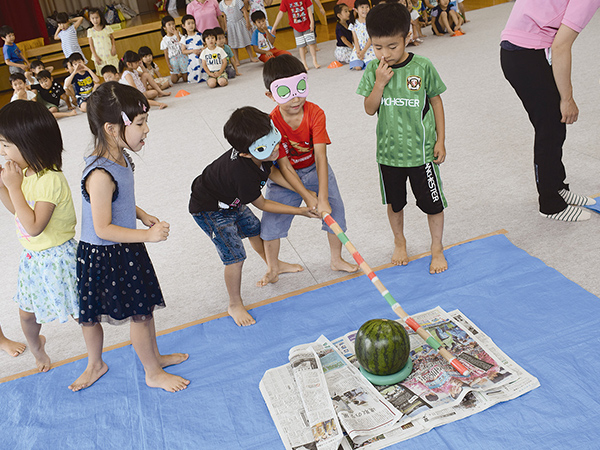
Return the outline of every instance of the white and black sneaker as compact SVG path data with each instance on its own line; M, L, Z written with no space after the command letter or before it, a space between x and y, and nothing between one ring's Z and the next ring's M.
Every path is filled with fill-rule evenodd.
M590 197L588 197L577 194L565 189L563 189L558 192L568 205L581 206L588 206L596 204L596 200Z
M551 214L546 214L539 212L542 216L550 219L568 222L579 222L588 220L592 217L590 212L576 206L568 205L565 209L557 213Z

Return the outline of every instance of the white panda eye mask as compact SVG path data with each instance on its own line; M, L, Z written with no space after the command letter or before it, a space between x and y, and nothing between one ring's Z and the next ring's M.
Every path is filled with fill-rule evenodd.
M282 104L286 103L295 97L308 97L308 90L307 73L301 73L291 77L278 79L272 82L270 86L270 91L276 102Z
M252 143L249 147L249 153L254 157L259 160L264 160L271 156L276 146L280 143L281 139L281 135L271 120L271 130L268 135L263 136Z

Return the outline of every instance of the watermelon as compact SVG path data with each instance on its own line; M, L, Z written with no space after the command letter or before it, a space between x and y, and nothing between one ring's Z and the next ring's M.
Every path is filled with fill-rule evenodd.
M376 375L388 375L393 374L399 371L404 367L408 360L410 351L410 347L408 334L402 325L395 321L386 319L374 319L366 322L361 326L357 333L355 340L355 353L358 361L365 370Z

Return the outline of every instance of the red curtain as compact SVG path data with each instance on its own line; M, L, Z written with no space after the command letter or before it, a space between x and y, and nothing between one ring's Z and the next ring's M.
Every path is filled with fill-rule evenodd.
M23 41L43 37L45 44L49 44L48 34L41 8L38 0L0 0L0 25L9 25L14 29L17 43Z

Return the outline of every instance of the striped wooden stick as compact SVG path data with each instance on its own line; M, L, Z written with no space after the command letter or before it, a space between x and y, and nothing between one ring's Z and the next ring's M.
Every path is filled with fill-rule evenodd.
M323 219L350 253L361 269L368 277L398 316L425 341L428 345L437 350L440 355L458 372L464 376L468 376L469 372L461 362L455 357L451 353L444 344L439 342L419 324L413 318L407 314L383 284L350 241L336 221L327 213L322 213Z

